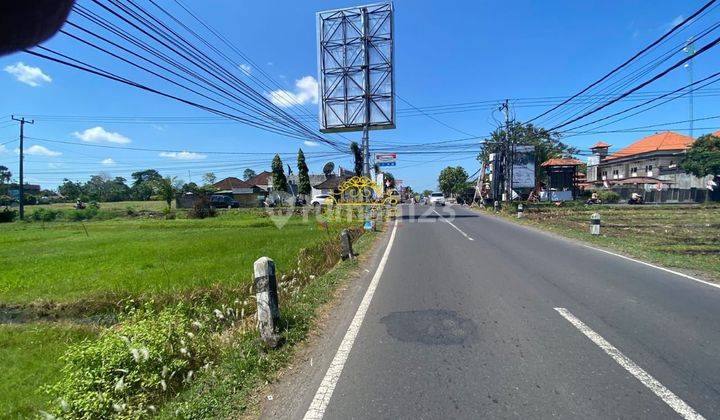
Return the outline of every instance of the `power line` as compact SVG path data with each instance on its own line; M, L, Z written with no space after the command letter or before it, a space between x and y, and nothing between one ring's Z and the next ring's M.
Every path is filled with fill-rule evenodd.
M584 93L603 82L635 60L646 52L653 48L680 28L682 27L716 2L716 0L710 0L699 9L672 28L659 38L635 54L620 65L616 67L606 74L580 91L564 101L548 110L529 120L528 123L546 115L571 101L576 97Z

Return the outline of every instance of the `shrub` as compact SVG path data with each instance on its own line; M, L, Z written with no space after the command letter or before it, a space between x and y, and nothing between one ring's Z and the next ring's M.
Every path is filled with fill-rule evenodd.
M211 336L214 323L209 311L202 320L194 320L186 307L180 305L157 312L149 307L134 311L116 326L102 331L97 339L85 341L70 347L62 358L64 365L61 371L62 377L57 383L45 389L56 399L57 403L51 410L53 415L66 418L134 418L150 416L155 410L154 405L175 394L183 384L190 381L196 371L209 363L217 348Z
M166 220L172 220L176 218L176 212L170 208L168 207L167 207L163 209L163 214Z
M35 221L39 221L48 222L53 221L63 214L62 210L57 210L41 208L33 212L31 219Z
M137 213L133 206L127 206L126 209L126 215L132 217L137 215Z
M203 219L209 217L215 217L217 213L216 209L210 206L210 202L206 196L199 196L196 200L191 209L187 212L187 217L193 219Z
M617 192L609 190L602 190L597 193L599 199L604 203L612 204L613 203L618 203L620 198L619 194Z
M84 209L77 209L71 210L66 213L66 218L72 221L80 221L92 219L94 217L98 214L98 208L89 205Z
M0 195L0 206L8 206L12 204L15 200L11 197L7 195Z
M18 212L7 207L3 208L5 209L0 210L0 223L5 223L12 222L17 218L18 214Z

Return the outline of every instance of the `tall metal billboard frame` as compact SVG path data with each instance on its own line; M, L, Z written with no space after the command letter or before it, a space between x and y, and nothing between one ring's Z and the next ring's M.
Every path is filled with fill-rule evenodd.
M320 95L319 108L320 131L324 133L363 131L364 173L369 175L369 130L395 129L394 32L394 10L391 2L317 12L317 23L319 84Z

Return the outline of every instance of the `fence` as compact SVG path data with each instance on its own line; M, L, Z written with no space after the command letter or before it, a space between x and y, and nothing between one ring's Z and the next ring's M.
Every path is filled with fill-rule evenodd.
M645 203L701 203L705 201L705 197L708 192L707 190L695 188L687 189L670 188L659 191L655 189L645 190L647 189L636 187L624 187L622 188L612 188L612 190L620 195L620 201L627 201L633 193L637 193L644 198ZM717 191L710 194L710 199L714 201L720 200L720 192Z

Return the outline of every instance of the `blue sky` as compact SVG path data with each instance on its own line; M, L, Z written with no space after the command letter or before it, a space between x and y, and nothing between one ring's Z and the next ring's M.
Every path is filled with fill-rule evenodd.
M512 2L396 0L395 5L396 93L418 107L510 98L528 98L569 95L593 81L669 29L674 22L703 5L698 1L516 1ZM136 117L153 116L186 117L186 121L215 122L201 119L212 114L23 53L0 57L0 144L17 137L17 125L10 125L9 114L34 115L36 123L26 128L27 137L77 143L69 144L27 139L27 181L53 188L65 178L83 180L98 172L128 177L131 171L154 167L164 174L198 182L203 172L214 171L219 177L240 176L246 166L258 171L268 169L272 153L285 152L286 163L295 164L294 154L300 146L308 153L311 172L319 172L330 149L322 145L311 145L236 123L175 124L170 122L137 124L106 117ZM317 11L360 4L352 1L185 1L200 16L225 35L254 62L247 70L257 75L260 67L305 105L303 112L317 114L309 76L317 78L315 15ZM466 112L432 115L443 123L424 116L398 116L397 129L371 132L371 146L390 150L400 143L422 143L489 134L498 115L484 108ZM447 165L462 165L472 174L480 167L471 152L463 155L400 155L394 175L417 190L435 187L439 171ZM688 119L688 100L681 99L604 128L621 129ZM147 77L61 35L47 42L47 47L66 52L133 77ZM610 133L566 138L567 142L584 149L600 139L619 147L650 133ZM718 70L718 48L696 59L693 65L696 80ZM680 68L644 91L671 90L688 83L688 70ZM719 111L713 95L695 98L694 118L713 116ZM0 163L17 172L16 142L0 146ZM720 12L712 10L705 19L678 36L678 42L714 21ZM513 107L513 115L525 121L548 107ZM696 136L720 125L715 119L696 123ZM128 147L188 151L176 154L123 149ZM207 153L212 151L266 153L242 156ZM72 120L49 117L65 115L98 117ZM336 163L350 168L349 158L333 158ZM620 103L610 111L624 109L631 103ZM359 142L360 132L344 135ZM80 0L80 4L92 9L91 2ZM683 128L688 124L674 124L668 128ZM99 148L88 145L104 145L118 148ZM297 107L288 107L288 112L299 112ZM397 102L398 110L409 106ZM317 122L308 123L316 131Z

